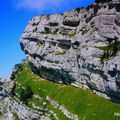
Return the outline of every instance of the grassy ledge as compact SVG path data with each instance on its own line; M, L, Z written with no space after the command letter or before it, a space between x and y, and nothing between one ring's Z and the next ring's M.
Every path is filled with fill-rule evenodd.
M69 111L73 114L74 114L78 115L79 119L82 120L120 120L120 104L117 104L98 96L94 94L90 91L89 90L85 90L78 88L61 84L59 84L49 81L45 80L41 78L37 75L32 72L28 64L25 64L21 65L22 69L18 70L16 73L16 81L17 83L15 91L19 96L21 92L21 89L26 88L28 87L26 86L30 86L31 90L32 90L34 95L39 95L41 99L37 100L33 99L35 98L30 98L28 101L28 106L31 107L32 107L32 103L33 103L37 106L43 107L47 109L48 113L51 110L55 113L60 120L69 120L57 107L56 109L52 106L50 104L47 100L46 102L46 97L49 96L49 98L63 106ZM45 104L43 106L43 102L47 104ZM53 117L52 114L51 117Z

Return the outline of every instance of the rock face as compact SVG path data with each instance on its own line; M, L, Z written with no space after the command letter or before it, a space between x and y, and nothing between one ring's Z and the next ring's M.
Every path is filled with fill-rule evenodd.
M107 2L105 3L110 2L113 4L114 4L118 3L116 4L120 3L120 0L95 0L96 3L104 3Z
M103 93L110 97L114 100L120 101L120 0L107 0L103 2L102 0L96 0L96 3L84 9L80 9L78 8L74 10L65 12L64 14L44 15L38 16L31 19L22 36L20 42L22 50L26 53L28 61L30 62L31 68L34 72L38 74L42 77L49 80L62 83L69 84L79 87L89 88L93 90L98 92Z

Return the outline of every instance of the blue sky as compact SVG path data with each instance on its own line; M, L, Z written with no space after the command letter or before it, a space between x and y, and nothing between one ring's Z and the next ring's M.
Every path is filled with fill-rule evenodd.
M85 6L95 1L93 0L0 0L0 42L0 77L9 76L15 64L20 63L23 58L25 58L25 56L23 52L22 52L19 44L19 40L20 36L24 30L27 24L28 20L32 17L37 15L44 14L59 13L63 12L67 10L73 9L77 7Z

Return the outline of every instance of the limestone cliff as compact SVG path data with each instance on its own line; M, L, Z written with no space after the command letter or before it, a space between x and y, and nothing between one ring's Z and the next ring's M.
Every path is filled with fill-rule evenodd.
M70 84L78 87L82 87L91 89L98 92L103 93L110 97L110 98L120 100L120 0L95 0L97 2L85 8L78 8L74 10L66 12L62 14L44 15L37 16L32 18L29 22L26 28L24 33L22 34L20 42L22 50L26 53L27 58L33 71L42 77L49 80L61 83Z

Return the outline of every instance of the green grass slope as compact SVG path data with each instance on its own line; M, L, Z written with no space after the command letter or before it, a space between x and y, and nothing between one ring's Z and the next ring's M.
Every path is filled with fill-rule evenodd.
M17 93L15 97L19 99L20 99L20 95L24 87L24 90L29 86L31 89L34 95L39 95L41 99L39 99L32 97L27 100L28 102L28 107L31 107L32 109L32 104L36 104L35 105L45 109L46 110L44 114L45 114L51 110L55 113L60 120L69 120L69 118L65 116L61 110L57 107L56 108L51 105L49 101L46 100L47 95L51 100L55 101L60 105L64 106L70 113L75 114L79 117L80 120L120 120L120 104L117 104L98 96L94 94L90 91L89 90L85 90L78 88L61 84L59 84L49 81L45 80L41 78L37 75L33 73L30 69L28 64L24 64L20 66L23 68L21 69L19 69L16 73L16 82L17 84L15 89L16 93ZM55 118L51 113L51 120L55 120ZM45 103L47 104L42 104Z

